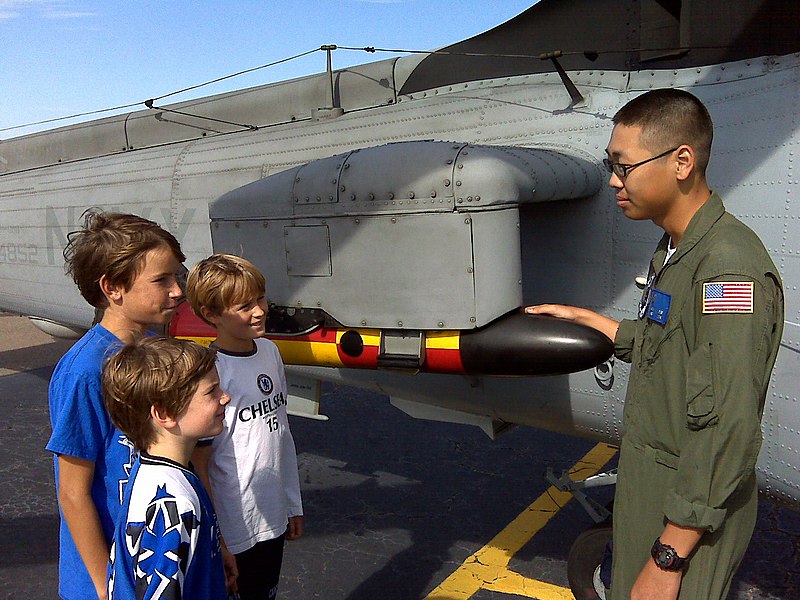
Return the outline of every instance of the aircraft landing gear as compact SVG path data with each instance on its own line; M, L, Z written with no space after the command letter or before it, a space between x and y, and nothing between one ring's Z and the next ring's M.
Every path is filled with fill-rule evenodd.
M609 521L597 525L585 531L577 537L570 550L567 565L567 575L571 591L577 600L605 600L605 585L601 577L601 569L610 571L610 564L603 565L604 558L610 559L610 555L606 558L606 546L611 541L612 531L611 522Z
M611 511L587 495L584 490L590 488L616 484L616 469L590 477L584 480L574 481L567 475L556 477L552 470L548 469L546 479L560 490L569 491L591 517L595 525L578 536L570 549L567 565L567 575L571 591L577 600L605 600L605 584L610 583L611 555L606 549L612 539Z

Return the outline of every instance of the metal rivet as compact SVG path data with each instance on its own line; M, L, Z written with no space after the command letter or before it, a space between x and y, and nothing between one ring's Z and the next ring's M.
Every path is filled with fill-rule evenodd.
M402 327L403 326L403 322L402 321L398 321L397 323L398 327Z
M449 187L451 183L452 182L448 179L445 179L444 182L445 187Z
M444 328L444 322L440 322L442 321L438 322L438 327L442 328L443 326Z
M409 194L409 198L412 199L415 197L415 193L412 191L410 191Z
M390 200L394 198L394 194L391 192L389 192L388 197Z
M435 190L432 190L430 196L431 198L435 198L436 196L437 195Z

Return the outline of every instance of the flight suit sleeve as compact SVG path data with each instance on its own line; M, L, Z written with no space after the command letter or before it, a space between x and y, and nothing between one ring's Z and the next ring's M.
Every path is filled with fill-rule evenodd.
M621 360L629 363L632 361L632 357L635 335L636 321L627 319L621 321L614 341L614 355Z
M753 308L751 313L703 312L704 280L694 283L694 312L683 325L690 348L685 377L686 422L681 447L675 489L669 492L665 504L665 516L674 524L713 531L721 527L726 515L726 502L744 480L753 473L761 442L760 419L764 394L774 358L776 322L780 318L780 285L768 277L760 281L737 274L714 276L713 282L753 282Z

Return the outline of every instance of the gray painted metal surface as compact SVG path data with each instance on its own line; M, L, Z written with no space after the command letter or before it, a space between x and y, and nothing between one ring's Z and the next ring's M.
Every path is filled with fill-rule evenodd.
M326 306L341 322L407 328L472 328L519 304L554 301L585 305L616 318L633 317L640 292L634 280L644 274L659 231L654 225L627 221L614 206L612 192L592 185L610 135L612 114L633 97L655 87L680 87L697 94L708 106L717 128L708 179L730 209L762 237L786 284L786 324L763 420L764 442L758 465L761 488L774 497L800 503L800 290L800 201L796 154L800 143L800 53L703 66L657 70L581 70L568 73L586 100L574 108L556 73L542 73L461 83L392 97L379 76L368 101L349 105L343 99L356 98L360 77L341 84L343 116L325 121L306 117L240 133L212 134L110 155L107 143L79 151L99 157L3 174L0 179L0 308L46 317L71 326L88 326L93 315L63 272L62 247L87 207L128 210L154 219L175 232L192 264L211 252L208 205L233 190L275 174L285 195L253 220L252 209L263 205L256 194L241 201L240 212L224 214L218 222L221 248L247 255L268 272L269 295L289 305ZM611 441L619 440L628 366L618 363L590 371L543 379L505 379L300 368L301 372L377 390L441 413L454 411L494 432L496 423L517 423ZM443 166L435 144L418 146L439 162L421 173L392 155L394 143L437 139L477 174L460 180L467 194L454 193L452 165ZM278 114L290 115L295 98L307 98L298 106L323 105L302 80L262 91ZM18 160L28 166L57 159L76 129L53 133L53 152ZM519 181L548 170L537 161L542 157L547 168L561 169L568 177L544 176L533 185L547 202L531 202ZM141 115L154 130L169 126L149 115ZM12 165L6 153L15 146L3 141L0 153ZM510 166L527 160L536 167L517 169ZM346 159L353 175L336 166ZM308 187L293 197L295 182ZM383 147L384 156L362 149ZM462 144L487 147L474 153Z
M518 205L590 196L598 191L602 182L597 165L585 158L551 150L477 146L417 140L364 149L315 161L239 188L210 203L213 249L252 257L270 280L270 301L280 306L321 308L344 326L411 329L471 329L485 325L520 305L522 298Z

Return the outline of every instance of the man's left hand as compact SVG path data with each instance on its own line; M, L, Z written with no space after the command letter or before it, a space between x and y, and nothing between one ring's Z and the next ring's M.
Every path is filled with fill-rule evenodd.
M676 600L679 594L682 578L682 571L675 572L662 570L654 563L652 559L648 559L644 567L640 573L631 591L631 600Z

